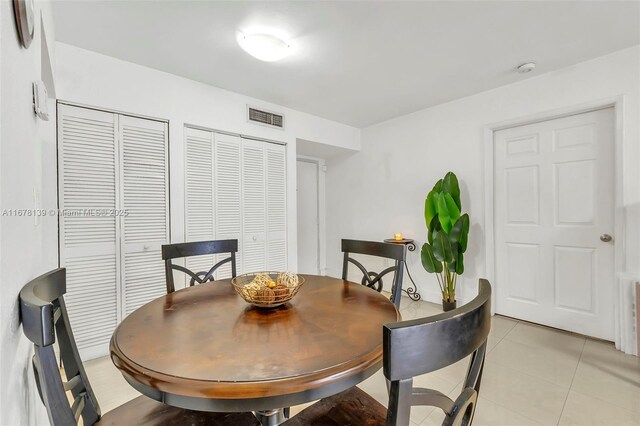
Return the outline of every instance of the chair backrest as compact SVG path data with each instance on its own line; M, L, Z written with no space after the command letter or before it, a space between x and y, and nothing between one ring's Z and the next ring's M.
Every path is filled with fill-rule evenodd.
M446 414L443 425L470 425L473 418L483 370L488 336L491 325L491 286L487 280L480 279L478 296L468 304L448 312L425 318L388 324L383 327L383 369L385 377L390 381L387 426L408 425L411 405L429 405L441 408ZM455 401L435 390L419 388L413 388L413 377L437 370L461 360L472 354L462 392Z
M389 273L393 273L392 282L392 291L391 300L399 309L403 276L403 272L406 256L406 247L402 244L386 243L382 242L342 239L342 251L344 255L342 277L343 281L347 279L348 271L348 264L352 263L364 274L361 283L380 292L383 287L383 277ZM395 261L394 265L385 269L379 273L370 271L355 259L349 256L354 253L391 259Z
M226 240L218 240L162 245L162 257L165 262L165 266L167 293L175 292L175 286L173 274L173 270L178 270L185 273L191 277L189 284L192 286L196 284L214 280L213 275L218 268L227 263L231 262L231 269L232 277L236 277L236 254L238 250L238 243L237 239L230 239ZM189 257L194 256L220 254L223 253L229 253L229 257L223 259L216 263L207 271L194 272L180 265L173 264L172 259Z
M34 345L35 353L32 360L38 392L47 410L50 422L53 426L77 424L81 415L84 425L93 425L101 416L100 408L88 380L79 355L70 325L63 296L66 292L66 270L61 268L49 272L31 281L23 287L20 293L20 311L24 334ZM54 349L56 338L59 346L60 356L67 380L63 380ZM65 391L71 391L74 403L70 403Z

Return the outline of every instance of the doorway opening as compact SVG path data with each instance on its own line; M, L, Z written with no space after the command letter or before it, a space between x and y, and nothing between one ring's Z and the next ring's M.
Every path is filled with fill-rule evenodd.
M297 236L298 272L305 274L322 274L321 257L321 160L299 157L296 164L297 178Z

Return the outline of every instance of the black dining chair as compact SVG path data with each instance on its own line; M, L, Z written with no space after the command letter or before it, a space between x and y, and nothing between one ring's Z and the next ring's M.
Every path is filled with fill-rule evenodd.
M388 324L383 327L383 373L389 384L388 409L362 390L356 387L324 399L307 408L282 425L287 426L327 426L350 425L373 426L408 426L410 422L410 413L412 405L425 405L438 407L446 414L442 426L459 425L471 425L474 415L484 366L488 335L491 324L491 286L487 280L481 279L479 283L479 295L469 303L455 310L429 317ZM460 395L454 400L436 390L413 387L413 378L451 365L465 358L472 355Z
M381 292L383 288L383 277L388 274L393 273L391 292L391 300L399 309L401 297L403 276L403 272L406 256L406 246L399 244L358 240L342 239L342 251L344 255L342 277L343 280L347 280L349 263L353 264L362 272L363 276L360 283ZM350 256L352 254L360 254L390 259L395 261L394 265L389 267L378 273L370 271L357 260Z
M236 254L238 250L238 243L237 239L230 239L226 240L216 240L162 245L162 258L165 262L165 266L167 293L171 293L175 291L175 284L173 274L173 270L177 270L185 273L191 277L189 284L190 286L214 280L213 275L218 268L227 263L231 263L231 276L236 277ZM222 254L229 253L229 257L227 257L214 264L208 271L194 272L182 266L172 263L172 259L205 255Z
M66 290L66 269L59 268L32 280L22 288L19 295L21 319L24 333L34 345L34 354L32 361L37 388L41 399L46 408L50 422L54 426L65 426L77 424L81 416L83 425L165 425L169 426L190 425L259 426L260 424L252 413L222 413L193 411L169 406L142 395L102 415L100 408L86 374L76 345L68 317L64 297ZM66 378L63 378L54 349L56 340L58 343L60 355Z

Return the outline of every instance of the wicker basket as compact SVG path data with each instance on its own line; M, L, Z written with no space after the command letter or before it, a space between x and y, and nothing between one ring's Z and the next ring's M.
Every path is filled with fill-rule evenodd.
M304 278L292 273L283 273L271 271L242 274L234 278L231 282L237 293L247 302L255 306L265 308L273 308L282 305L292 299L296 294L304 282Z

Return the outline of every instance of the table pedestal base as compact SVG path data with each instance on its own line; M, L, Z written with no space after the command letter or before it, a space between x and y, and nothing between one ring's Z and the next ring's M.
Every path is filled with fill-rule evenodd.
M265 410L257 411L254 413L256 417L260 422L262 426L278 426L286 420L283 409L275 409L271 410Z

